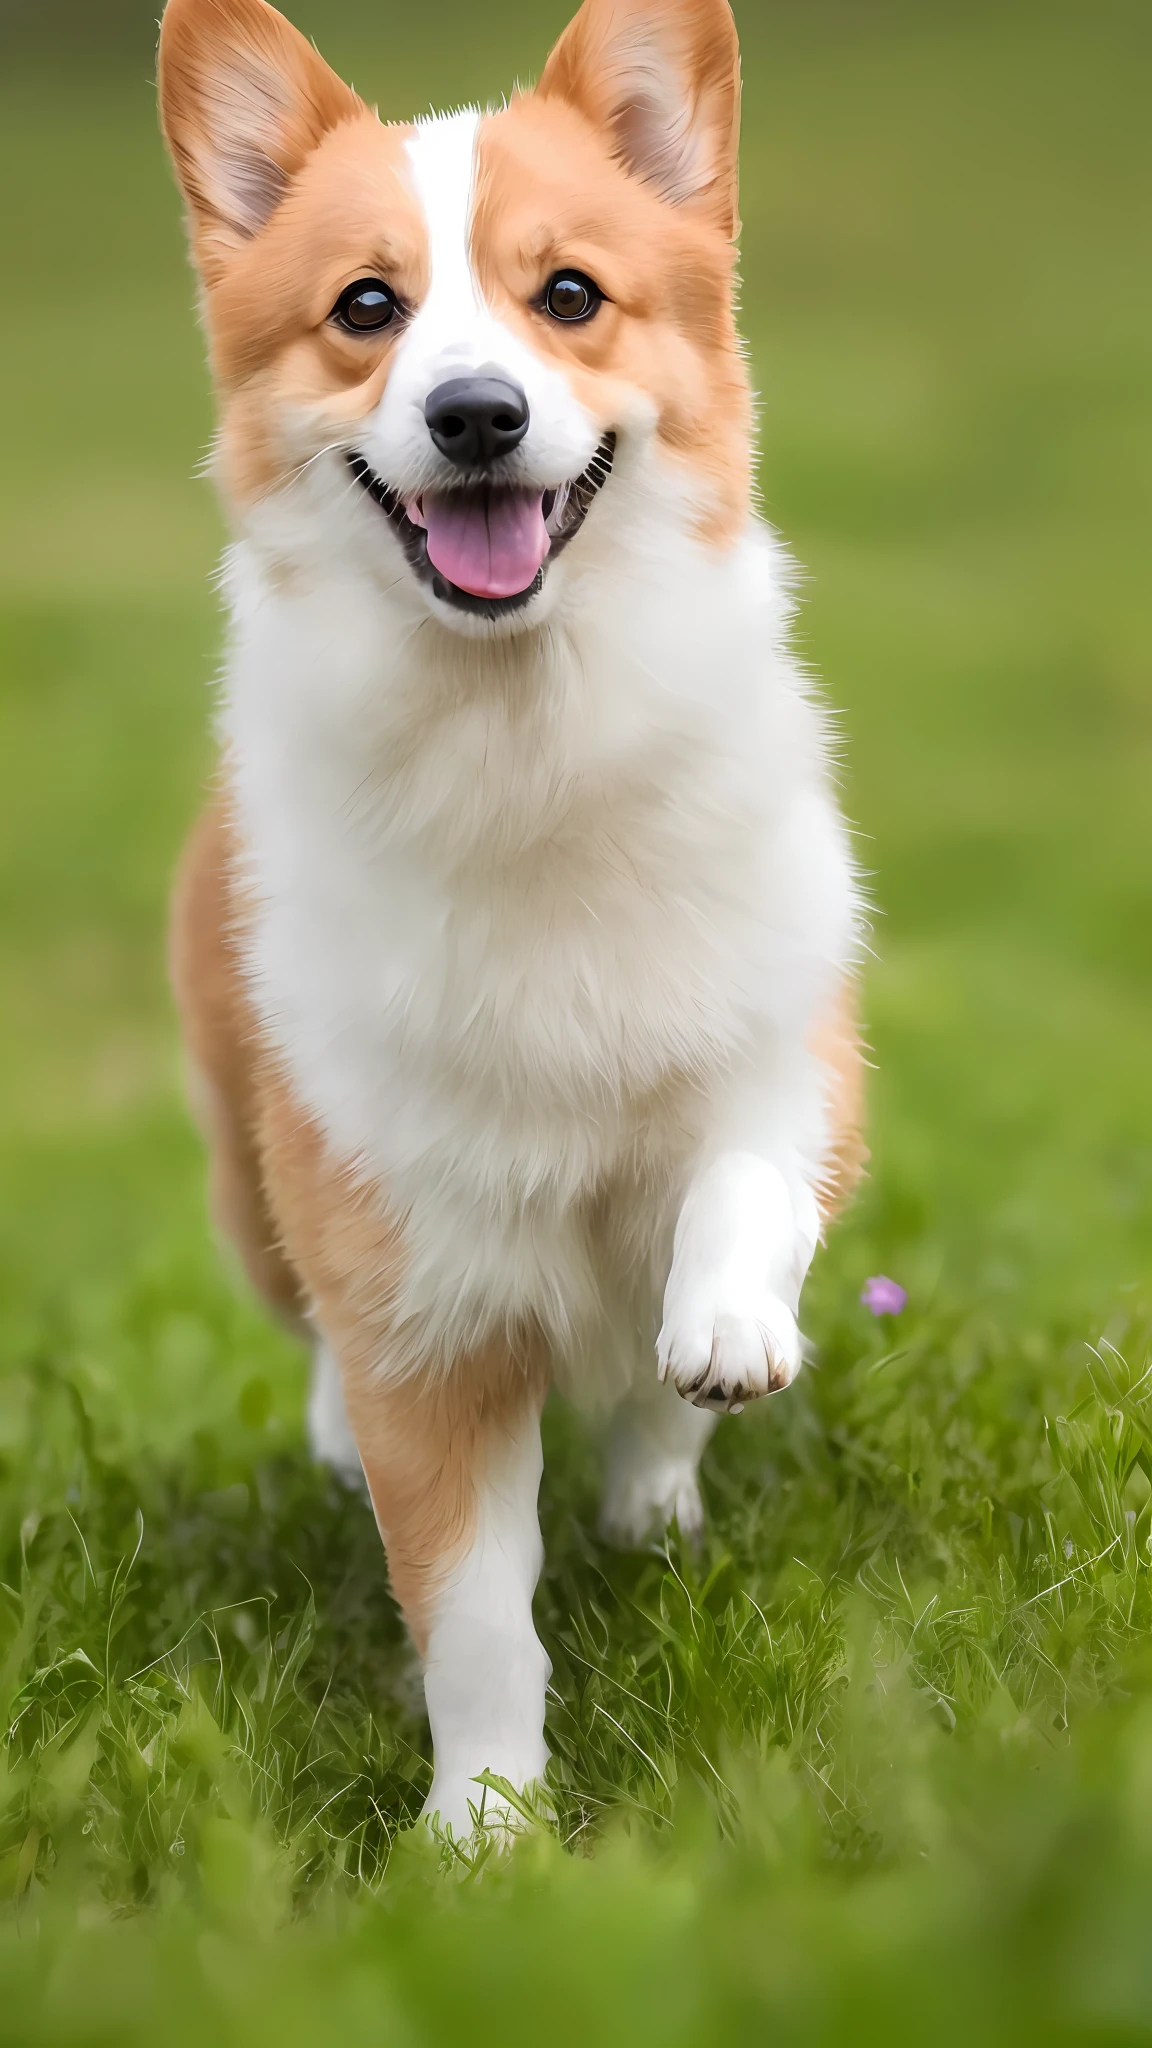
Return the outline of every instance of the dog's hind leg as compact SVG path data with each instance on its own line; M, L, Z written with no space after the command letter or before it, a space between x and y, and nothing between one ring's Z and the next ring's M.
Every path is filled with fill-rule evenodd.
M251 1283L283 1323L301 1336L308 1336L304 1287L286 1252L268 1199L259 1144L259 1047L240 958L237 894L233 876L234 847L225 802L218 798L205 810L193 830L182 857L172 903L169 962L188 1063L190 1099L209 1148L210 1207L216 1226L237 1252Z
M712 1414L684 1403L674 1388L657 1380L655 1374L643 1377L614 1414L608 1440L600 1518L600 1535L620 1549L640 1548L660 1537L675 1520L683 1538L695 1542L703 1529L703 1509L698 1480L699 1461L717 1420Z
M365 1485L365 1477L354 1433L348 1416L339 1364L329 1345L320 1337L315 1342L307 1413L308 1435L313 1456L318 1463L328 1466L347 1487L362 1489Z

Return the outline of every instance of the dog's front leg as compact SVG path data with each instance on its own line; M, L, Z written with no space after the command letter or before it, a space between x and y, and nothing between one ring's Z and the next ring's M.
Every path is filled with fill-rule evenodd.
M819 1235L818 1209L811 1189L797 1177L791 1187L780 1169L768 1159L746 1151L725 1150L703 1167L690 1187L679 1216L657 1350L660 1378L670 1380L684 1397L702 1409L737 1412L749 1401L789 1386L801 1367L803 1353L797 1319L800 1293Z
M479 1808L488 1822L507 1823L508 1807L475 1780L486 1770L523 1789L541 1778L547 1761L543 1727L549 1663L533 1626L532 1599L543 1558L536 1506L541 1473L540 1417L545 1376L500 1344L452 1365L397 1382L344 1363L347 1408L389 1561L391 1583L421 1657L434 1751L434 1777L424 1810L459 1837L470 1833Z

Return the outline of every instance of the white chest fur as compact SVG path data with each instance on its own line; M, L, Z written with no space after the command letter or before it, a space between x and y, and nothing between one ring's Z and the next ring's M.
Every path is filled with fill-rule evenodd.
M598 1288L586 1223L589 1200L620 1175L647 1216L629 1226L654 1244L715 1107L748 1057L786 1059L852 944L852 894L842 832L827 791L821 720L784 652L780 560L768 537L758 531L726 558L678 538L657 570L599 568L596 607L522 638L477 643L428 624L414 631L376 584L330 567L280 588L268 583L250 546L232 564L235 628L222 723L257 914L249 966L256 1005L305 1102L341 1155L360 1161L404 1219L410 1258L403 1311L417 1344L448 1354L505 1317L532 1311L563 1339L594 1315Z

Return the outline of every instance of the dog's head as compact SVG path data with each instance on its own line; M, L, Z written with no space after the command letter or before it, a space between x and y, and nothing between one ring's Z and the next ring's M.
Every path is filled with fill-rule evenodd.
M733 317L740 61L728 0L587 0L553 52L538 86L500 111L385 126L265 0L169 0L160 41L160 85L164 128L187 202L221 406L220 476L238 520L291 559L353 558L420 612L467 632L526 629L550 615L585 563L631 542L654 545L669 516L714 547L730 543L749 507L749 393Z

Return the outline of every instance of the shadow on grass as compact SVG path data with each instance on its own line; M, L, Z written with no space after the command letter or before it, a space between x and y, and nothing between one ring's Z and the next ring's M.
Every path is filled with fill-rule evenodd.
M675 1540L638 1557L617 1557L594 1540L595 1460L589 1435L561 1412L548 1414L549 1468L543 1511L548 1560L536 1612L554 1666L549 1706L550 1778L561 1840L577 1850L622 1824L657 1843L695 1802L734 1841L750 1782L780 1761L796 1781L829 1857L856 1866L916 1850L917 1764L959 1733L977 1747L1006 1737L1041 1756L1059 1752L1072 1719L1118 1694L1151 1620L1148 1544L1152 1523L1152 1417L1147 1376L1115 1346L1100 1347L1084 1369L1084 1344L1012 1338L939 1309L886 1330L848 1310L827 1316L822 1361L783 1402L720 1432L708 1469L709 1531L698 1555ZM69 1865L108 1902L127 1909L184 1886L223 1826L262 1846L286 1901L350 1881L377 1885L428 1784L428 1748L415 1663L389 1592L372 1513L293 1444L269 1452L269 1386L248 1380L228 1428L195 1430L179 1453L119 1445L94 1418L82 1369L46 1348L26 1366L20 1442L7 1458L0 1689L9 1763L0 1798L0 1886L17 1896ZM1127 1355L1143 1357L1147 1334L1132 1326Z

